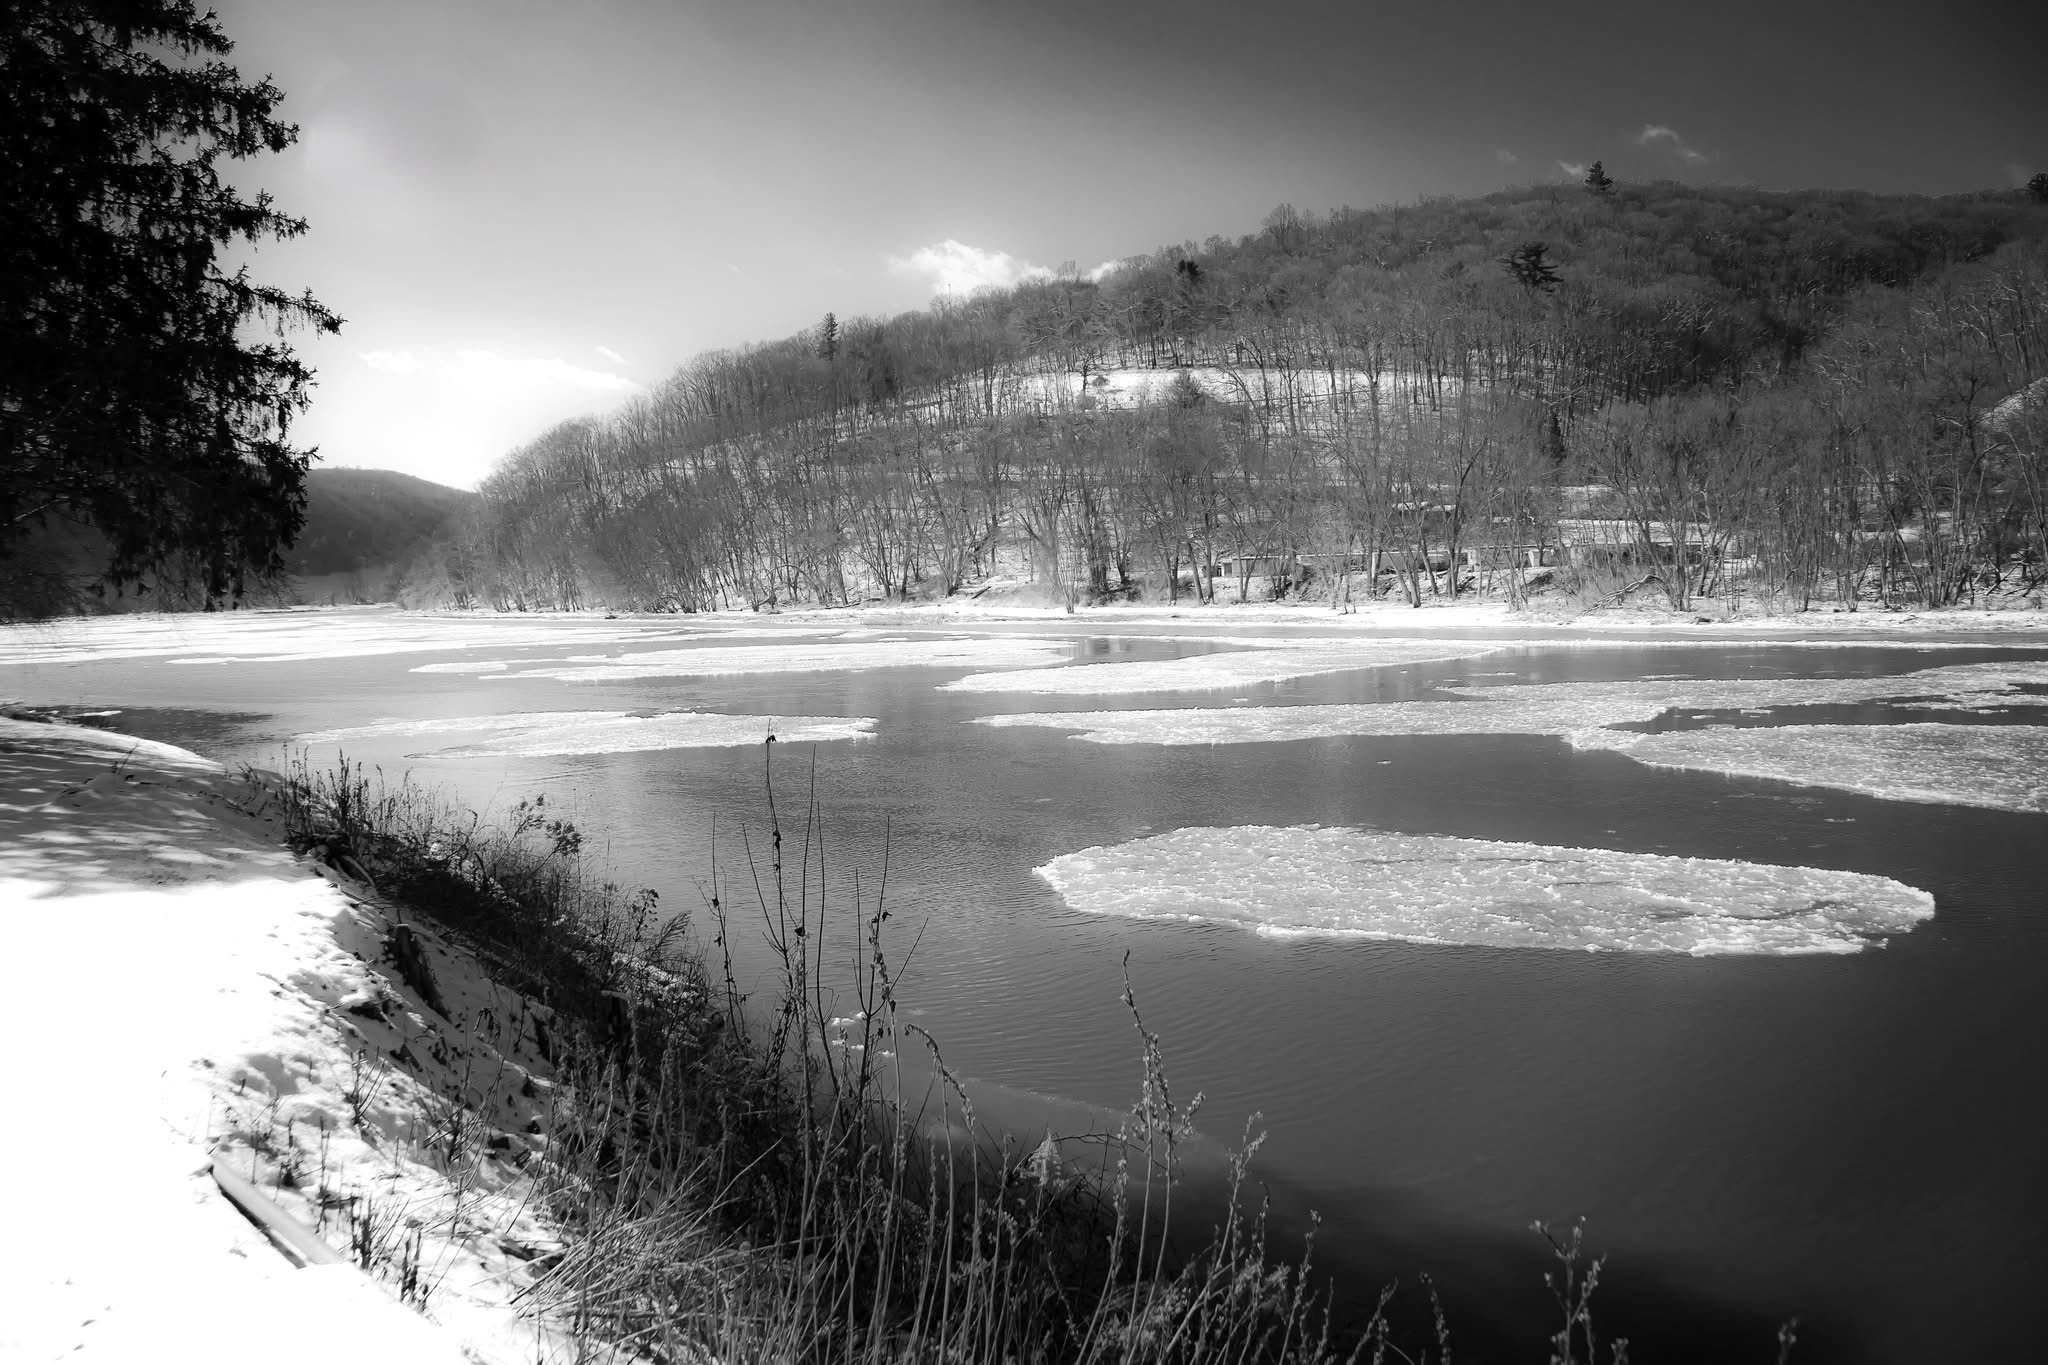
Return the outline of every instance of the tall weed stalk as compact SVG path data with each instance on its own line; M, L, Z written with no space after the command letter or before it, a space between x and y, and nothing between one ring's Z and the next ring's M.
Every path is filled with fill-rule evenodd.
M1190 1231L1174 1203L1199 1101L1174 1100L1160 1038L1146 1027L1126 967L1125 994L1142 1066L1138 1098L1111 1132L1045 1140L1028 1151L984 1129L937 1040L903 1015L890 933L886 861L872 886L855 874L850 901L827 906L823 829L813 781L793 821L777 788L771 739L764 752L765 835L743 835L737 872L713 860L707 959L686 945L686 917L587 872L578 831L535 796L499 825L344 759L333 772L294 763L281 790L294 843L372 882L388 899L462 937L511 984L544 1003L538 1035L557 1072L557 1104L544 1153L532 1166L569 1247L529 1291L531 1304L591 1340L660 1361L887 1362L1036 1362L1081 1365L1329 1365L1358 1359L1428 1361L1392 1343L1384 1292L1364 1330L1334 1335L1331 1290L1312 1271L1313 1236L1292 1260L1269 1252L1267 1206L1248 1207L1251 1164L1262 1139L1251 1125L1228 1165L1225 1208L1216 1227ZM740 991L733 956L735 881L767 942L776 998L761 1008ZM1555 1345L1563 1360L1590 1360L1589 1276L1566 1282L1570 1316ZM853 959L853 1016L834 1017L827 981L841 955ZM1439 1311L1436 1360L1449 1360L1449 1338Z

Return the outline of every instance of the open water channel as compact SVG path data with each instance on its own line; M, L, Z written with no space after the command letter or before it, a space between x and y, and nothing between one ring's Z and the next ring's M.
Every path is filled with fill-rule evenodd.
M1319 1209L1318 1260L1360 1306L1389 1278L1428 1270L1443 1293L1455 1340L1478 1358L1542 1359L1550 1323L1533 1220L1586 1220L1589 1243L1610 1258L1595 1315L1643 1360L1775 1359L1777 1323L1799 1317L1798 1361L2019 1358L2038 1341L2030 1306L2048 1278L2048 818L2028 766L2048 718L2036 681L2048 648L1456 640L1449 656L1181 691L1129 690L1151 675L1126 669L1106 691L942 690L964 676L1193 659L1261 648L1242 629L1056 622L956 630L771 627L736 635L668 621L441 621L374 614L15 632L0 638L0 699L119 712L101 722L220 758L275 764L292 744L412 775L486 811L543 791L622 881L659 888L666 906L702 914L716 826L723 874L765 830L763 746L650 748L640 720L682 710L771 718L871 718L865 737L776 745L773 777L785 817L816 796L832 904L879 879L885 849L903 996L991 1116L1023 1137L1101 1127L1138 1092L1139 1050L1121 995L1125 958L1148 1026L1162 1036L1176 1096L1206 1093L1198 1124L1212 1152L1236 1141L1252 1113L1270 1135L1257 1164L1286 1226ZM1660 765L1555 732L1577 697L1598 724L1732 742L1759 725L1870 726L1782 780ZM1686 887L1611 895L1573 889L1633 876L1628 859L1490 903L1483 925L1455 919L1458 880L1485 854L1440 837L1742 862L1669 869ZM1391 728L1345 708L1463 706L1534 684L1539 715L1524 733L1464 733L1429 711L1415 733L1288 734L1288 707L1358 731ZM1806 897L1820 910L1717 922L1710 905L1724 888L1773 882L1787 866L1892 879ZM1907 754L1915 783L1955 799L1898 801L1847 788L1893 780L1869 768L1897 724L1944 725ZM1044 713L1176 710L1138 743ZM592 752L545 752L573 720L506 729L504 716L603 712ZM1991 695L1941 675L1919 700L1897 674L2012 665ZM1437 880L1418 891L1377 871L1416 863ZM1347 844L1353 830L1432 838ZM1025 712L1040 723L975 723Z

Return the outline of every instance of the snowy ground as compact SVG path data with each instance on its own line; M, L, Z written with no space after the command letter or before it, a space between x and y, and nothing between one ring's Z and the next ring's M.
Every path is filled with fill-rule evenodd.
M554 1243L524 1170L549 1116L550 1078L527 1040L537 1008L490 983L473 959L421 928L446 1014L421 1003L385 961L393 917L362 891L282 850L258 789L185 751L95 730L0 717L0 914L13 970L0 1000L0 1034L14 1044L0 1162L10 1174L0 1357L11 1360L193 1360L253 1352L303 1362L527 1362L574 1358L552 1331L518 1317L511 1299ZM341 1263L298 1268L220 1193L212 1167L238 1174L339 1254Z
M777 619L789 624L859 619L900 628L970 627L976 623L1023 622L1092 630L1138 627L1295 628L1323 634L1386 633L1427 637L1442 632L1501 639L1607 637L1785 640L1856 638L1912 642L1984 635L2048 637L2048 610L2018 607L1932 611L1828 610L1770 613L1751 608L1730 613L1717 603L1703 603L1697 612L1677 613L1655 606L1578 613L1540 604L1518 611L1502 601L1427 599L1419 609L1398 598L1355 601L1350 610L1338 612L1328 602L1124 604L1082 608L1070 613L1060 606L961 596L934 603L877 605L855 609L816 608L787 611Z

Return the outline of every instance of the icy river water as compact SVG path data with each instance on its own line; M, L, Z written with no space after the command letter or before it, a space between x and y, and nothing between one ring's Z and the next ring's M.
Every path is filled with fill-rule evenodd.
M1024 1136L1101 1127L1137 1093L1140 1051L1121 995L1125 960L1148 1026L1161 1036L1176 1096L1207 1094L1197 1125L1211 1152L1234 1142L1254 1112L1270 1135L1257 1163L1285 1227L1320 1210L1318 1260L1361 1305L1390 1277L1434 1276L1458 1339L1482 1358L1538 1358L1550 1327L1534 1221L1586 1220L1589 1243L1608 1255L1602 1327L1631 1336L1637 1360L1775 1359L1777 1323L1799 1317L1798 1361L2019 1358L2038 1340L2031 1307L2048 1272L2048 728L2048 643L1626 642L1529 638L1355 639L1184 623L1032 622L957 628L405 617L357 613L71 627L0 634L0 699L120 713L100 722L224 758L273 763L292 744L413 775L487 811L544 791L623 881L658 887L667 906L701 913L716 825L723 873L765 829L762 735L776 728L775 785L785 816L816 794L833 905L886 870L905 997L990 1116Z

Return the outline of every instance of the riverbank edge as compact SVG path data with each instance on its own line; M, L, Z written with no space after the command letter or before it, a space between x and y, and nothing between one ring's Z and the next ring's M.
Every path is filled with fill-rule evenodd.
M63 1060L23 1085L44 1112L99 1112L109 1077L123 1078L118 1137L65 1154L99 1178L24 1207L11 1223L6 1277L24 1309L8 1313L0 1344L29 1357L130 1360L138 1344L195 1350L226 1322L245 1332L272 1323L300 1359L511 1363L613 1358L588 1337L524 1303L540 1271L564 1254L569 1237L548 1211L542 1167L548 1128L569 1098L535 1040L556 1012L514 989L478 948L383 895L347 860L292 850L275 773L237 771L177 747L19 712L0 712L0 864L0 900L24 961L41 959L38 926L66 939L88 925L95 943L74 966L94 980L90 1027L70 1028ZM78 1023L73 972L25 974L0 1007L0 1026L17 1039L54 1017ZM121 1227L171 1259L118 1256L70 1234L77 1227Z
M1309 1290L1307 1262L1268 1258L1262 1215L1238 1203L1248 1152L1232 1159L1215 1243L1167 1256L1171 1180L1193 1116L1168 1100L1154 1040L1137 1019L1148 1081L1125 1126L1080 1139L1103 1169L1090 1176L1050 1136L1029 1152L984 1131L930 1039L943 1112L905 1123L903 1101L870 1088L864 1052L887 1058L918 1030L897 1027L887 976L871 1013L814 1097L805 1038L832 1058L841 1021L808 1014L808 990L785 990L782 1012L747 1028L729 984L725 999L649 967L658 953L613 953L617 975L531 995L534 962L420 915L419 902L392 890L377 825L401 810L356 774L234 774L183 749L59 722L0 716L0 778L29 747L70 762L41 802L0 800L0 817L42 814L42 826L96 824L102 866L20 856L0 860L0 885L84 915L110 884L133 892L160 923L237 885L255 905L238 930L281 947L240 993L299 1024L157 1051L184 1084L148 1118L189 1154L173 1183L184 1201L224 1214L227 1202L205 1176L218 1165L287 1220L381 1282L371 1320L406 1321L402 1303L425 1308L440 1326L388 1358L485 1362L647 1359L629 1344L674 1325L645 1294L688 1284L741 1311L706 1328L699 1308L682 1314L681 1359L775 1357L848 1319L847 1291L874 1292L877 1338L864 1326L842 1343L848 1358L926 1358L920 1340L963 1358L1014 1358L1018 1341L1085 1359L1152 1335L1160 1313L1191 1313L1230 1340L1271 1331L1299 1344L1285 1359L1330 1365L1329 1299ZM280 1294L276 1284L369 1284L346 1264L296 1271L247 1222L229 1217L239 1239L186 1256L200 1309L232 1311L203 1277L230 1258L266 1265L265 1302L299 1304L295 1338L314 1320L359 1347L368 1328L336 1297ZM203 810L262 855L238 869L205 852L206 871L169 890L119 862L175 827L189 852ZM742 1169L702 1170L688 1155L684 1110L711 1095L722 1123L766 1123ZM549 876L576 837L533 799L512 827L539 845L525 867ZM115 1309L143 1320L149 1271L95 1266L82 1254L53 1273L96 1273ZM1020 1287L1051 1319L1002 1325L1003 1340L985 1339L987 1312ZM446 849L413 840L402 856L430 880L456 861ZM793 920L797 962L813 907L775 897L763 908ZM873 1252L898 1257L907 1281L875 1281L858 1266ZM662 1093L678 1065L705 1073L672 1109ZM493 914L509 878L463 874ZM49 1356L94 1354L56 1321ZM140 1032L145 1020L117 1018L101 1049ZM1092 1300L1054 1314L1055 1282ZM634 916L653 899L598 888ZM676 1038L679 1018L705 1026L715 1042ZM626 1309L598 1300L637 1274ZM182 802L176 818L151 827L138 815ZM1385 1299L1362 1330L1385 1341ZM85 1076L97 1069L92 1047L72 1049ZM205 1122L179 1125L200 1099ZM24 1244L44 1241L31 1218Z
M763 610L735 608L689 614L602 607L525 612L377 604L282 609L293 614L367 610L424 617L572 619L700 623L708 627L755 626L963 630L981 627L1028 626L1041 631L1205 628L1303 631L1323 635L1518 638L1546 641L1670 638L1795 643L1798 635L1885 643L2032 635L2048 639L2048 607L2019 606L1849 610L1831 607L1782 612L1716 601L1683 613L1652 605L1577 611L1533 604L1517 608L1503 600L1471 597L1428 601L1418 608L1399 601L1375 601L1341 611L1319 602L1105 603L1064 607L1011 598L989 600L957 596L937 600L864 602L845 606L805 605Z

